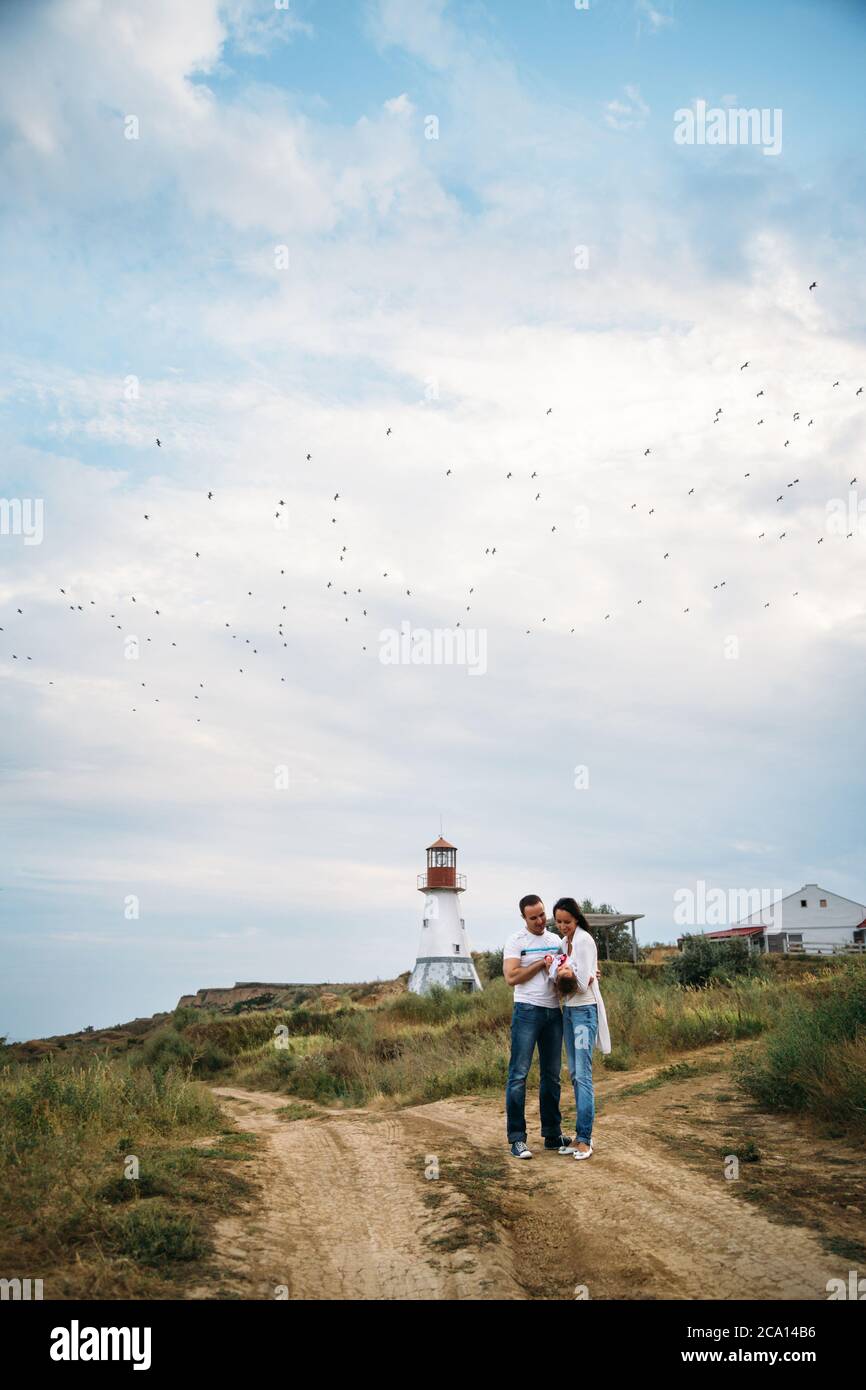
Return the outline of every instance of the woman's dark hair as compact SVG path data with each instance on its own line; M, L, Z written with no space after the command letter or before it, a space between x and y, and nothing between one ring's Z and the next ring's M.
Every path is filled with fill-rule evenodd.
M562 910L568 912L577 922L580 927L591 935L593 934L585 916L574 898L570 897L562 897L554 905L553 913L554 921L557 910Z

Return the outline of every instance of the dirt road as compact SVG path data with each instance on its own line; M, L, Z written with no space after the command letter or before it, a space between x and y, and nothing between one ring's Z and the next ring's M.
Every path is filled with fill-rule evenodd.
M827 1279L846 1276L866 1251L866 1191L861 1154L837 1141L811 1138L798 1123L763 1115L733 1091L726 1064L730 1050L705 1050L686 1059L685 1071L669 1077L658 1067L602 1079L595 1156L583 1164L540 1148L536 1112L528 1111L533 1161L515 1162L504 1147L502 1104L477 1098L451 1099L395 1111L332 1111L290 1102L286 1096L217 1087L229 1114L241 1128L261 1136L260 1197L244 1218L224 1218L216 1234L220 1287L191 1291L197 1297L275 1298L281 1288L293 1299L523 1299L536 1297L614 1299L826 1299ZM738 1180L726 1181L724 1156L751 1140L761 1161L741 1164Z

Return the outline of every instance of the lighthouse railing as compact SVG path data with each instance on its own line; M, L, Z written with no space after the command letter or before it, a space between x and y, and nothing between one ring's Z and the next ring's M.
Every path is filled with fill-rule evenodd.
M451 871L441 868L435 868L429 871L417 874L417 886L419 890L426 891L431 888L453 887L460 891L466 890L466 875L462 873ZM442 881L446 877L452 881Z

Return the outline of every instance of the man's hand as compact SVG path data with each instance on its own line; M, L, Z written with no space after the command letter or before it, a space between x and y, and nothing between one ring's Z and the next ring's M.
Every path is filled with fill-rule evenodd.
M503 961L503 974L509 986L526 983L545 967L545 959L541 958L526 966L521 966L516 958L508 958Z

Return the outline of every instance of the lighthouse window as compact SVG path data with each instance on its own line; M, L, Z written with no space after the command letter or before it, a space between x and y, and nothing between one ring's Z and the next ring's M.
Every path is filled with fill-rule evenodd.
M454 952L459 955L461 949L459 944L454 944Z

